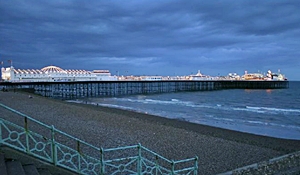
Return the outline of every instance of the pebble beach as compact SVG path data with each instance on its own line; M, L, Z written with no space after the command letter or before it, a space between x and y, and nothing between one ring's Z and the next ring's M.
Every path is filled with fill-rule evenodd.
M123 146L135 145L139 143L151 150L169 159L176 160L189 158L197 156L199 159L199 174L217 174L255 163L271 159L282 155L300 150L300 140L296 140L282 139L256 135L191 123L184 121L164 118L156 116L118 109L96 106L85 104L69 103L61 100L42 97L37 95L25 92L4 92L0 91L0 103L1 103L38 120L48 125L52 125L56 128L71 135L89 143L97 147L112 148ZM10 113L0 107L0 117L5 118L10 117Z

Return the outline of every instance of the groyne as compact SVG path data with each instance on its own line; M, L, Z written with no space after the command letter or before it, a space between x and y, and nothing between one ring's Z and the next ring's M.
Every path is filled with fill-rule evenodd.
M165 93L175 92L190 91L207 91L211 90L234 89L272 89L289 88L289 81L215 81L211 80L209 81L96 81L74 82L4 82L0 83L0 89L5 90L28 89L32 89L34 93L47 97L60 98L69 99L67 98L90 97L95 97L116 96L129 95L144 94Z

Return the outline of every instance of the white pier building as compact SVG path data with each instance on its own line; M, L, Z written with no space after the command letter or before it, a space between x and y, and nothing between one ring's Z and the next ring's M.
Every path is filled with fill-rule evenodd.
M41 69L42 70L36 69L15 69L13 66L5 68L3 66L1 69L2 77L1 77L3 81L12 82L43 82L66 81L111 81L118 80L117 76L112 76L109 70L96 70L92 71L80 70L75 70L71 69L65 70L59 67L55 66L48 66Z

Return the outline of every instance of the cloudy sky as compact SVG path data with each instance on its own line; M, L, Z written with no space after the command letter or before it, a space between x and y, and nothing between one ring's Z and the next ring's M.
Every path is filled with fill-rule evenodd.
M102 69L109 69L112 74L129 75L184 75L195 74L199 69L203 74L215 76L235 72L242 75L246 69L249 72L265 72L270 69L275 73L279 70L291 80L300 80L300 0L294 0L189 0L163 0L159 1L151 0L53 0L46 1L33 0L0 0L0 61L4 61L4 66L9 66L8 60L12 60L14 68L39 69L49 65L53 65L66 69L83 69L87 70Z

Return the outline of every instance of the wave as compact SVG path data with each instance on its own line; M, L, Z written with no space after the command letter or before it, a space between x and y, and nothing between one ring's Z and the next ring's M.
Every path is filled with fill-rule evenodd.
M123 101L126 103L116 104L107 104L108 102L102 101L101 103L76 100L68 100L67 102L88 104L120 109L142 113L150 114L159 116L167 118L172 118L176 120L187 121L200 124L205 124L213 126L235 130L243 131L248 129L249 133L255 133L261 129L272 131L285 132L289 133L291 132L296 135L298 140L297 133L300 133L300 127L297 123L293 123L277 122L278 120L261 120L258 118L252 118L247 117L239 118L234 117L226 116L227 114L221 111L217 114L213 112L202 113L201 117L194 116L190 116L189 117L190 113L183 113L183 115L166 110L155 110L154 108L140 109L136 107L129 107L127 102L131 102L151 104L178 105L185 106L193 108L212 108L216 110L224 110L228 111L233 110L250 112L261 113L276 113L274 114L283 113L299 113L300 109L269 108L271 107L245 106L231 106L223 104L212 104L206 103L202 104L198 104L188 101L183 101L178 99L162 100L157 100L148 98L142 99L120 98L115 98L112 100ZM217 115L221 115L223 117L218 117Z
M288 113L286 112L291 113L289 112L294 113L300 113L300 109L290 109L278 108L264 107L260 107L246 106L247 109L257 110L272 111L281 112Z
M181 100L175 99L171 99L171 101L178 102Z
M162 104L171 105L169 104L174 105L184 105L182 106L186 105L187 106L192 104L192 102L186 101L182 101L177 99L165 100L156 100L147 98L143 99L138 99L122 98L117 98L118 101L124 101L140 103L149 104Z
M77 103L83 103L83 101L75 100L66 100L66 102Z
M267 113L267 111L264 111L252 108L242 107L233 107L232 110L239 111L253 112L257 113L261 113L262 114ZM275 114L277 113L273 113L271 114Z
M133 111L142 112L135 109L135 108L124 106L119 105L107 104L99 104L97 105L107 107L121 109L132 111Z
M272 110L284 112L291 112L300 113L300 109L286 109L274 108L270 108L264 107L266 108L262 108L268 110Z
M276 123L269 122L253 121L249 121L245 120L244 123L256 124L258 125L271 126L284 128L295 129L300 130L300 126L292 125L287 125Z
M258 110L262 108L260 107L256 107L247 106L245 107L249 109Z
M279 123L266 122L254 120L249 120L235 119L222 117L218 117L211 115L207 115L204 117L210 118L210 122L211 120L215 121L227 123L229 122L233 125L255 125L265 127L267 126L272 127L277 127L284 128L295 129L300 131L300 126L294 125L287 125Z
M264 114L270 114L289 113L289 114L296 113L300 113L300 109L290 109L276 108L266 107L246 106L233 106L222 104L210 104L208 103L198 104L191 101L184 101L177 99L165 100L161 100L145 98L132 99L130 98L115 98L115 100L122 101L124 101L136 103L150 104L169 105L175 105L187 107L196 108L204 108L221 110L232 111L232 110L237 111L241 111L257 113Z
M111 104L99 103L91 102L76 100L66 100L66 102L75 103L86 104L100 106L106 107L113 108L121 109L130 111L141 112L143 113L143 111L140 111L135 108L126 106Z

